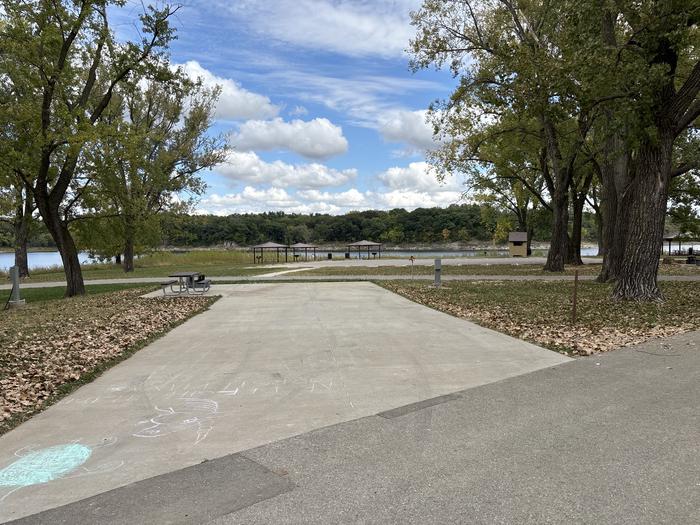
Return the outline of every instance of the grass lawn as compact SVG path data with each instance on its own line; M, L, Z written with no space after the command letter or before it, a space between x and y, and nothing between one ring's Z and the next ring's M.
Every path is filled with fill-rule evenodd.
M59 287L33 288L21 288L21 298L28 303L33 303L45 301L51 301L64 298L65 289L64 285ZM87 295L93 295L118 291L138 287L143 288L143 284L134 283L132 284L86 285L86 291ZM0 293L0 300L2 300L1 308L3 307L11 291L5 290Z
M611 286L588 282L579 283L577 324L571 322L573 283L552 282L474 281L444 283L439 289L424 283L408 281L386 281L377 284L419 303L554 350L573 355L587 355L643 342L649 339L700 329L700 295L696 282L664 282L660 284L667 300L663 303L616 302L609 299Z
M524 264L512 265L508 264L488 265L450 265L442 264L442 275L536 275L543 276L562 275L555 273L542 271L542 265ZM412 271L410 265L404 266L362 267L326 267L305 271L299 275L412 275L432 276L434 272L433 266L427 266L415 265ZM695 275L700 276L700 267L693 265L678 264L676 265L660 265L659 275ZM573 275L575 270L579 270L579 275L599 275L601 268L601 264L587 264L582 266L567 266L564 273L568 275Z
M121 266L113 264L95 264L82 266L84 280L123 278L152 277L165 277L170 273L181 271L197 271L208 276L237 276L254 275L271 272L270 268L264 269L259 267L253 268L252 256L248 252L232 250L198 250L185 253L159 252L143 256L135 261L135 271L131 273L125 273ZM36 269L31 272L30 278L26 282L64 281L63 269L59 267ZM0 272L0 279L7 277L5 273ZM265 262L271 264L275 260L271 258Z
M152 286L90 286L86 296L58 300L63 294L63 288L26 290L29 301L25 308L0 312L0 435L85 383L90 381L112 366L189 318L205 310L217 298L209 297L178 297L145 299L140 296L156 288Z

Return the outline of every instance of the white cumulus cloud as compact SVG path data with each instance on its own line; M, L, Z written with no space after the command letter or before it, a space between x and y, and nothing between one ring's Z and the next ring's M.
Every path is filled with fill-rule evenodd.
M195 79L199 78L206 87L221 86L221 93L216 108L215 117L224 120L243 120L275 117L279 112L279 107L274 105L268 97L247 90L232 79L220 77L203 67L196 61L190 61L180 65L185 73L191 78Z
M343 135L342 128L335 125L325 118L316 118L310 121L294 120L287 122L278 117L272 120L250 120L241 125L239 131L231 136L230 141L235 148L241 151L257 151L290 150L310 159L322 159L345 153L348 149L348 142Z
M396 190L388 192L380 193L376 194L377 209L387 209L402 208L410 210L420 207L424 208L437 207L446 207L450 205L459 203L462 196L461 192L450 191L446 191L431 193L412 190Z
M450 191L459 191L460 187L460 183L456 178L449 176L442 182L438 181L436 174L427 162L414 162L404 167L392 167L383 172L378 175L378 179L391 190L409 190L421 192L432 193Z
M233 152L228 155L227 160L216 168L217 172L233 181L259 185L272 185L283 188L309 189L340 186L349 182L356 178L358 172L354 169L337 170L320 163L296 164L289 164L279 160L271 162L266 162L252 152Z
M385 140L389 142L403 143L414 149L423 151L433 149L438 145L433 138L433 132L432 128L426 121L427 110L414 111L402 110L393 110L381 115L379 119L379 130Z
M368 197L371 193L363 193L353 187L349 190L341 192L323 192L316 190L310 190L298 192L298 196L307 201L315 203L325 203L336 207L351 208L357 209L367 207Z

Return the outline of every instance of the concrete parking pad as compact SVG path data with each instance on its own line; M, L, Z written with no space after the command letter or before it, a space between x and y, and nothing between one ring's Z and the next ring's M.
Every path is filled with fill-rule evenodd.
M214 290L224 296L209 311L185 323L58 404L0 438L0 522L76 501L108 490L301 433L563 363L568 358L416 304L368 283L274 283L216 286Z

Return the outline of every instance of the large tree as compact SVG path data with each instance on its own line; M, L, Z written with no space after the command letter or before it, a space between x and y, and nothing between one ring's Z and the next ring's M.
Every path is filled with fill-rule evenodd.
M76 184L83 168L85 146L114 132L102 119L119 84L142 77L157 76L168 69L163 52L174 35L168 21L177 8L167 5L162 8L148 7L142 17L141 41L117 42L110 28L108 13L110 9L124 4L124 0L0 0L3 24L1 36L0 70L3 74L2 81L12 84L17 95L16 102L3 110L4 118L10 118L23 131L13 148L18 157L12 168L32 193L37 208L61 255L67 283L66 296L84 294L84 285L75 242L69 228L71 209L78 204L85 187L91 183L89 177Z
M614 296L621 299L656 300L663 298L656 281L671 181L697 167L697 142L693 140L691 130L700 115L700 4L695 0L601 0L583 6L576 30L591 55L597 57L596 67L582 70L581 81L595 90L605 112L601 168L602 177L606 248L606 257L601 280L616 280Z
M589 182L590 169L600 176L605 260L602 280L616 279L614 296L621 299L656 300L662 297L656 281L670 183L674 176L683 176L697 165L682 148L700 115L700 74L698 21L700 10L697 0L606 0L576 1L466 0L442 1L425 0L422 9L412 15L419 34L412 43L415 68L448 63L461 82L449 101L435 111L438 132L448 130L444 152L457 158L462 154L461 144L475 137L474 121L493 136L514 130L502 122L508 111L521 126L537 121L543 144L543 172L548 170L553 216L552 239L547 268L561 269L570 196L578 213L585 199L577 184L571 193L572 181ZM586 176L576 175L577 168L585 165Z
M123 265L126 272L133 271L136 245L151 246L160 240L158 215L164 211L186 211L206 187L198 173L225 160L227 149L225 140L207 135L212 122L212 115L219 91L205 88L198 82L191 81L179 70L167 82L157 81L124 84L117 92L104 118L116 132L86 150L86 166L94 183L83 195L84 209L89 219L83 222L81 238L92 240L87 245L98 250L103 239L121 238L120 250L105 255L124 254ZM103 228L107 228L106 235L94 235Z
M461 168L469 161L483 162L482 146L499 141L503 134L535 138L542 154L540 167L549 197L547 204L552 213L552 238L545 270L562 271L568 254L569 190L589 126L587 108L582 107L575 95L580 89L571 74L571 64L561 52L560 33L562 11L550 2L521 2L506 0L472 1L468 0L426 1L420 10L411 15L418 34L411 42L412 66L416 68L448 65L454 75L460 77L459 84L448 101L432 106L430 114L444 145L433 157L442 169Z

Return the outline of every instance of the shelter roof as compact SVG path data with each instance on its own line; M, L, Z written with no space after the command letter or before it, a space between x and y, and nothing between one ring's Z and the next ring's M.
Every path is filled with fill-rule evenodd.
M269 241L265 243L253 246L252 248L261 249L267 249L284 248L288 248L286 247L288 246Z
M692 242L700 241L700 237L695 235L689 234L683 234L679 233L677 234L664 236L664 241L668 242L669 241Z
M508 241L511 242L527 242L527 232L510 232L509 235Z
M382 244L381 243L373 242L365 240L362 240L357 242L348 244L347 246L350 247L362 247L377 246L381 246Z

